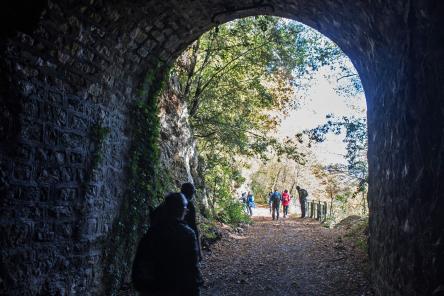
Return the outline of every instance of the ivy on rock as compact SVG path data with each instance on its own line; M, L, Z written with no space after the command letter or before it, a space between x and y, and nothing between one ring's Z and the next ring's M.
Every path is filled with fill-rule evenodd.
M159 204L165 192L173 186L171 178L168 173L160 164L160 148L159 144L160 134L160 124L158 108L158 102L169 68L160 62L154 69L147 74L137 98L129 108L129 123L131 134L131 146L129 151L128 182L127 191L120 207L120 212L113 225L113 229L106 241L105 256L104 286L106 295L115 295L130 274L132 260L139 240L149 227L149 206L155 206Z

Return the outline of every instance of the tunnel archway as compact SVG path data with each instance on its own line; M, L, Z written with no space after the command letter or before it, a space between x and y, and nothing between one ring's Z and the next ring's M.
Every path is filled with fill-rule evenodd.
M49 2L38 23L30 33L9 34L1 42L1 131L2 251L2 277L1 290L16 295L43 293L55 294L92 293L101 289L103 246L123 199L126 183L125 160L131 141L128 135L128 104L138 97L148 74L154 77L151 82L159 81L163 71L186 46L211 27L240 17L267 14L294 19L313 27L337 43L351 59L360 75L367 97L369 134L369 155L370 257L374 285L378 295L427 295L440 293L444 284L439 276L444 270L443 224L440 214L444 207L442 196L443 114L442 87L444 55L440 42L444 34L442 15L444 8L439 2L415 1L324 1L251 0L237 1L212 0L204 2L194 1L133 2L125 1ZM95 146L102 145L98 139L90 139L91 132L98 121L109 130L109 140L103 153L103 164L91 174ZM154 83L146 87L149 94L154 94L156 88Z

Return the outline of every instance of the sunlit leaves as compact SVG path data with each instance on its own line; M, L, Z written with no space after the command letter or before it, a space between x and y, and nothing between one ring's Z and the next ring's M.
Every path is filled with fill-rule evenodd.
M271 110L285 114L294 104L296 86L301 75L305 75L323 65L340 53L338 49L319 34L298 23L268 16L260 16L252 18L244 18L218 27L205 34L192 46L184 54L174 68L179 75L185 99L188 103L191 117L191 124L199 141L200 148L209 148L213 151L244 154L249 155L266 153L270 149L277 147L269 136L279 123L276 116L269 116Z

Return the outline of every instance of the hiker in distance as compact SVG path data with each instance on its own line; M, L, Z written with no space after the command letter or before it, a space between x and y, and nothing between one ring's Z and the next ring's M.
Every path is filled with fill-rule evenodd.
M241 195L240 199L239 199L242 204L242 207L245 213L246 211L247 215L249 213L247 203L247 194L246 192L242 192Z
M273 195L273 191L270 191L268 194L269 207L270 213L271 215L272 213L272 208L270 204L271 202L271 196Z
M301 218L305 218L306 216L306 205L308 193L307 191L299 186L296 186L296 188L298 192L300 205L301 207Z
M197 238L194 231L183 221L188 210L188 199L181 193L169 193L165 198L163 205L163 216L161 221L151 226L140 242L138 246L132 269L132 281L136 290L143 296L196 296L200 295L200 287L203 283L202 277L198 265L198 247Z
M250 191L248 191L247 198L247 212L251 217L253 214L253 208L255 208L254 196L253 195Z
M286 188L282 194L282 197L283 213L285 219L288 214L288 210L291 199L291 198L290 194L289 194L287 189Z
M280 203L282 199L281 193L275 189L275 190L270 197L269 204L270 208L271 206L272 214L272 219L275 220L279 220L279 213Z

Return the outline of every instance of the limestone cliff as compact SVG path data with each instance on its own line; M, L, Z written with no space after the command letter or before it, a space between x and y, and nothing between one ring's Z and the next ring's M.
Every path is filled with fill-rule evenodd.
M206 200L205 187L199 171L199 159L195 139L193 138L191 129L188 118L188 109L186 104L182 99L179 83L176 76L170 75L163 92L159 98L160 134L161 165L167 169L170 173L175 185L179 188L182 183L186 182L190 182L194 184L198 190L197 198L201 205L206 205Z

